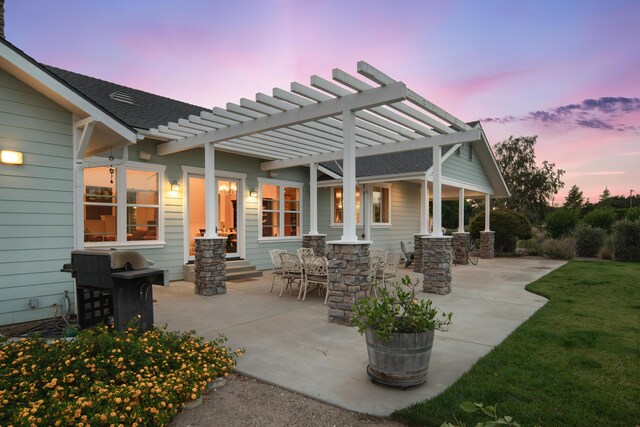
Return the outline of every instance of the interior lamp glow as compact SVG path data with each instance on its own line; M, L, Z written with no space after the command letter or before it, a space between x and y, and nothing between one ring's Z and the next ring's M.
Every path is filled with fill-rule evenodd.
M177 192L180 191L180 187L178 183L177 184L177 180L173 180L171 184L171 191Z
M6 150L0 150L0 162L4 164L8 164L21 165L23 164L23 153L21 152Z

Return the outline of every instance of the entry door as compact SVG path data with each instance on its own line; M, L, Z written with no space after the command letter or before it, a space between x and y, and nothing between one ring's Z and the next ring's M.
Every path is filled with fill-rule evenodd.
M239 219L239 204L243 200L237 196L240 189L240 180L220 177L215 181L218 188L218 235L227 237L226 246L226 257L235 257L239 255L238 245ZM188 260L195 260L195 237L202 236L205 231L205 181L204 176L196 174L188 174L187 184L188 200L188 211L186 228L188 235Z

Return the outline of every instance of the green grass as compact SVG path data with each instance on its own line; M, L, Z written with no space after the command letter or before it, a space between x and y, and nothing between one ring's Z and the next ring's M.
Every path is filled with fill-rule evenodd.
M498 415L510 415L523 426L640 426L640 263L587 262L573 261L527 286L528 290L549 298L549 302L449 388L431 400L414 405L394 413L395 418L410 425L439 426L445 421L454 422L454 416L468 426L487 419L480 414L465 414L458 406L465 400L487 404L498 404Z

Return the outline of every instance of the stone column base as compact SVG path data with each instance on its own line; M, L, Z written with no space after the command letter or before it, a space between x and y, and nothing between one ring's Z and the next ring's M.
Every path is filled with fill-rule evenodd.
M342 243L330 242L328 256L329 260L328 297L328 322L351 326L351 320L353 316L352 305L368 296L370 287L367 278L370 263L369 250L370 242L362 243Z
M315 254L321 256L326 256L326 234L320 234L312 235L308 234L303 236L302 245L303 248L309 248L313 249Z
M201 295L208 296L226 293L226 284L225 280L226 268L226 237L220 237L216 238L195 238L195 293Z
M480 231L480 257L483 259L493 259L495 256L495 231Z
M441 295L447 294L451 292L451 284L452 242L452 238L448 236L438 237L431 237L427 236L422 238L422 242L423 281L423 291L429 293L435 293Z
M423 272L422 251L423 253L422 246L422 239L428 235L414 234L414 257L413 266L414 272L421 273Z
M452 245L453 249L453 255L455 264L462 265L466 265L469 263L468 254L468 243L469 233L463 232L454 232L453 235Z

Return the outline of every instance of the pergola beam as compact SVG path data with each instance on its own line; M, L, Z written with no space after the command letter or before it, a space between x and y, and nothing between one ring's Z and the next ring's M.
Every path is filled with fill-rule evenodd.
M171 141L157 145L157 151L159 155L165 155L187 150L194 147L201 146L209 141L213 143L267 131L337 115L346 110L354 111L400 101L406 98L407 89L404 83L398 82L392 84L360 93L356 93L340 98L332 99L305 107L291 110L237 124L185 138L179 141Z
M362 157L381 154L385 154L393 152L409 151L440 146L452 145L460 143L478 141L481 137L481 133L480 129L472 129L468 131L462 131L454 133L434 136L394 143L383 144L376 146L358 148L355 152L355 157ZM261 170L265 171L283 168L306 165L313 163L319 163L338 160L342 159L343 155L342 150L338 151L334 151L323 154L280 160L269 161L261 163Z

